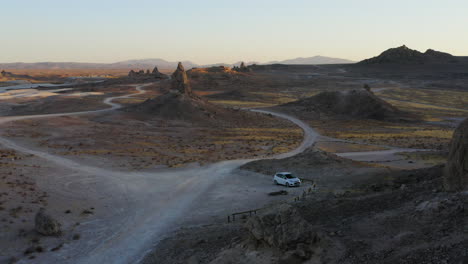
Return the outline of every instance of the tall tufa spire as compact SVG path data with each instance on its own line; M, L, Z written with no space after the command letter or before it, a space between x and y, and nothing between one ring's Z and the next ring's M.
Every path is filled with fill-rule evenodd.
M173 91L177 91L182 94L192 95L192 91L189 80L186 73L184 68L181 62L179 62L176 70L172 75L172 84L171 88Z

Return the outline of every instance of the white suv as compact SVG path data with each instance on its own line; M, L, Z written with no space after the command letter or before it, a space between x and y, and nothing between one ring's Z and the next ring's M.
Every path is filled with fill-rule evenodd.
M301 184L301 180L290 173L288 172L279 172L274 175L274 184L278 184L288 186L286 187L300 186Z

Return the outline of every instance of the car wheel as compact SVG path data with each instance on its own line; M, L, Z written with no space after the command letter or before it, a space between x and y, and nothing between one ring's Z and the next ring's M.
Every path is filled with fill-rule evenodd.
M286 187L290 187L289 183L286 182L285 185Z
M278 185L278 183L275 179L274 181L274 184L277 185Z

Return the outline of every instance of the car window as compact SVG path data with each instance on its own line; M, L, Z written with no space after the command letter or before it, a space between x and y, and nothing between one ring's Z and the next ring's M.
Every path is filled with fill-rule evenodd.
M291 174L286 174L285 177L289 179L292 179L297 178Z

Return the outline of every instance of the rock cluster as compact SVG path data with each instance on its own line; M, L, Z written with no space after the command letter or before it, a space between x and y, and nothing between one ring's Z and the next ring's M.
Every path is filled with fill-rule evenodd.
M40 208L38 212L35 217L35 230L39 233L46 236L53 236L60 235L62 231L61 230L61 225L58 221L53 218L48 214L46 212L44 208Z
M159 79L168 79L168 76L159 72L158 68L156 66L151 73L149 69L145 71L143 70L141 70L137 72L133 70L130 71L128 75L129 78L138 79L142 79L142 78L146 79L149 78L154 79L152 78Z
M171 90L174 91L178 92L182 94L192 95L192 91L189 79L188 78L187 74L181 62L180 61L176 70L172 75L172 79Z
M446 166L444 178L444 186L447 191L462 191L468 189L468 118L463 121L455 131L450 145L450 150L448 160Z
M2 77L11 77L13 74L11 72L7 72L4 70L2 70L0 74L1 74Z
M250 68L246 66L244 62L241 62L240 66L238 67L234 66L236 67L233 67L233 70L239 72L251 72L251 69Z

